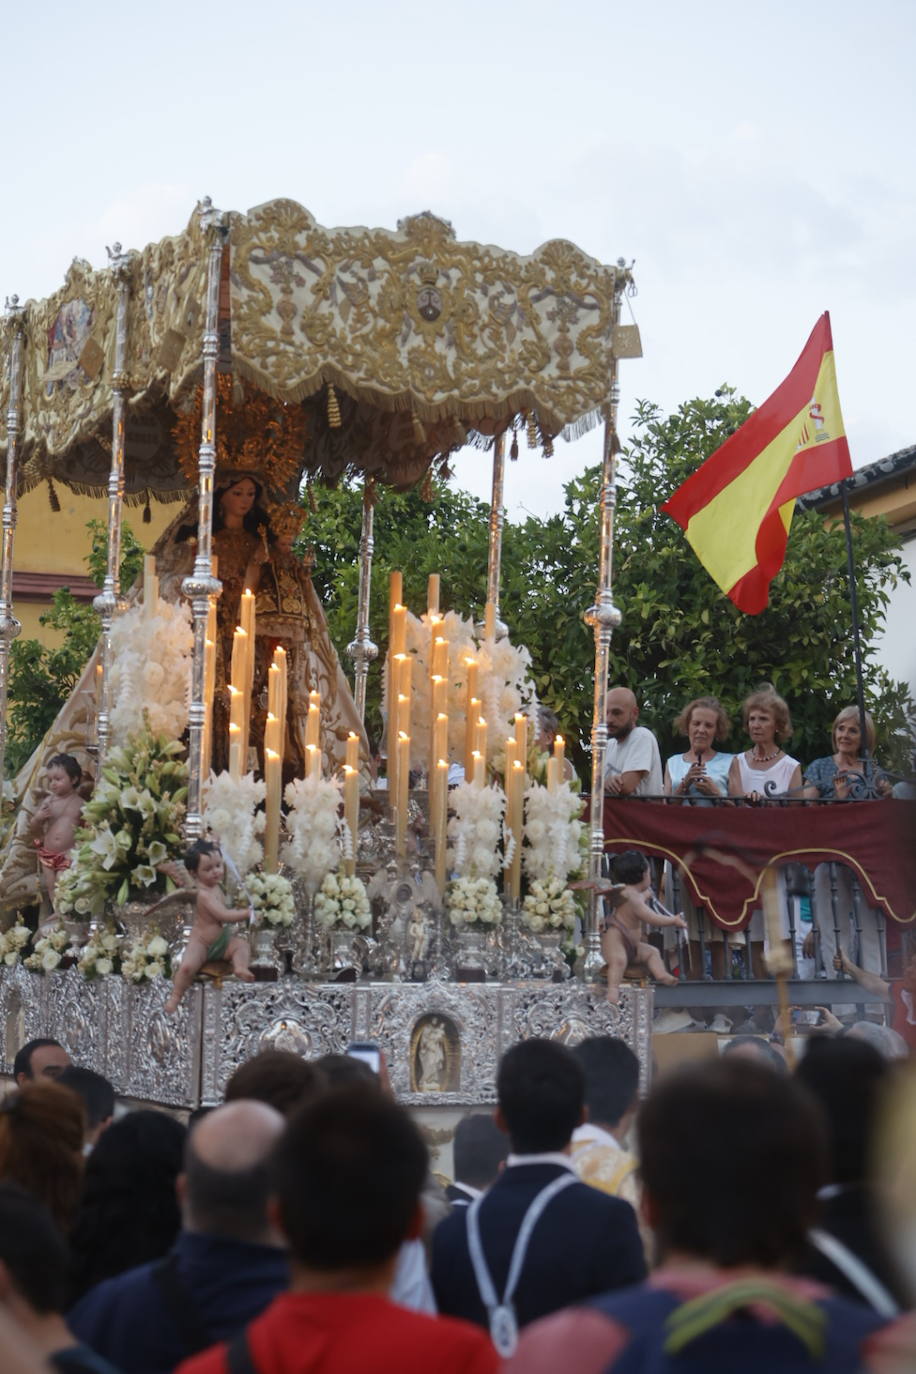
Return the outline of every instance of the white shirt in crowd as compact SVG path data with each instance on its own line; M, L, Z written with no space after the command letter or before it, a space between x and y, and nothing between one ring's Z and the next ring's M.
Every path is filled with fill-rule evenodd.
M659 749L654 735L649 729L636 725L623 740L612 739L607 742L605 758L605 776L636 771L645 773L631 796L661 796L663 789L663 774Z

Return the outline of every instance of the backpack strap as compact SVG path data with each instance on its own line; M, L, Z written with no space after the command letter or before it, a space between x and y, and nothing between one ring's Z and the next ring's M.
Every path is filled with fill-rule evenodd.
M227 1374L259 1374L253 1361L247 1337L247 1328L243 1328L228 1345L226 1352L226 1368Z

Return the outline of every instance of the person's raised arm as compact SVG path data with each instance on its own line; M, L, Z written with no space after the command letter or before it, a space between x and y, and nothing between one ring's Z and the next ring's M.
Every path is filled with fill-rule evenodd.
M845 972L855 980L866 992L884 1001L890 1001L892 997L890 984L876 974L862 969L853 962L841 947L834 958L834 967Z

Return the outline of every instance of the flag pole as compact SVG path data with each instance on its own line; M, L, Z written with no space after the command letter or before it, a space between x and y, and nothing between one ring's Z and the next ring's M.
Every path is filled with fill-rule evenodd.
M847 571L853 639L853 649L856 680L856 693L860 722L860 751L865 767L865 780L867 789L871 786L868 740L866 728L864 686L857 588L850 513L848 498L848 482L852 479L844 479L840 484L847 559Z

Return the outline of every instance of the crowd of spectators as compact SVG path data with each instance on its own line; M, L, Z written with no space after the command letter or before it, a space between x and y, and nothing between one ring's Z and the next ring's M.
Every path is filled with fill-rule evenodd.
M4 1374L333 1374L443 1371L447 1374L695 1370L900 1372L916 1368L916 1258L907 1192L909 1139L881 1133L888 1102L916 1109L916 1081L861 1039L816 1035L795 1069L764 1040L736 1039L726 1054L663 1072L641 1101L639 1062L624 1042L597 1035L570 1048L551 1040L520 1041L499 1061L496 1112L472 1111L456 1125L451 1179L433 1174L422 1132L379 1075L351 1056L331 1055L312 1061L270 1049L242 1064L226 1085L224 1104L196 1113L188 1128L165 1112L118 1106L104 1077L76 1065L53 1040L30 1042L17 1057L16 1082L0 1101L0 1338ZM893 1208L883 1205L886 1180L893 1181Z

